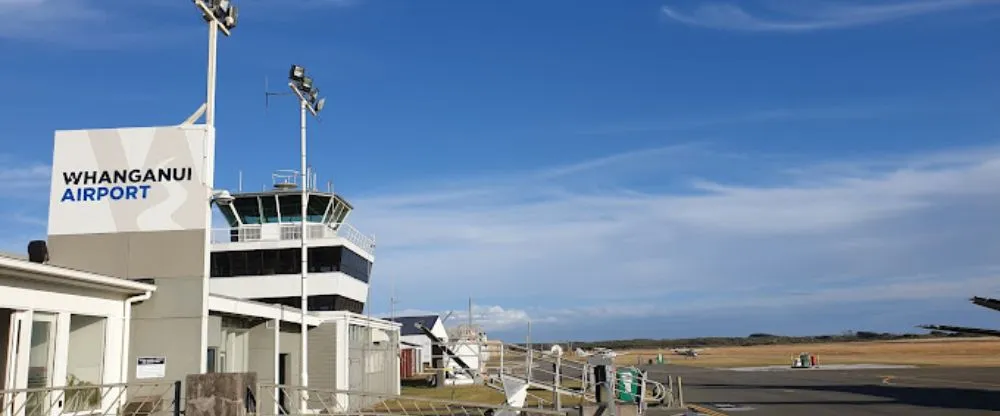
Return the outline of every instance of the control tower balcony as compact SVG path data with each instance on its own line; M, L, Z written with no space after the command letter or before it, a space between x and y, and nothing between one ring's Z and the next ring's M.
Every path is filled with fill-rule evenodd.
M295 173L288 173L284 176L276 174L276 180L272 189L255 192L245 192L233 193L229 201L215 204L228 223L228 228L212 229L212 251L267 249L296 247L300 245L302 216L301 211L301 190L292 178ZM375 241L372 236L365 235L346 222L353 208L347 200L333 193L309 189L306 207L306 236L310 247L322 246L345 245L373 262Z

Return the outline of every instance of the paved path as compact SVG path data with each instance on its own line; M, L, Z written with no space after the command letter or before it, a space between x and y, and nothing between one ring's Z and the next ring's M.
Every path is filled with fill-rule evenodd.
M668 374L683 377L685 401L700 406L703 414L712 415L870 415L971 415L1000 414L1000 368L926 368L870 370L799 370L760 372L742 372L671 365L649 367L650 377L661 381ZM666 413L656 412L658 416Z

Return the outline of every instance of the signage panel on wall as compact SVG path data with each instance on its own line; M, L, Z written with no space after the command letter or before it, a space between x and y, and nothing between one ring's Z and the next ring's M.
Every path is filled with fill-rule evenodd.
M214 159L214 132L202 125L58 131L55 135L49 210L48 235L58 235L202 229L209 227L206 211L210 209L208 198L211 187Z
M161 356L159 357L138 357L136 364L136 378L139 379L164 378L166 375L166 358Z

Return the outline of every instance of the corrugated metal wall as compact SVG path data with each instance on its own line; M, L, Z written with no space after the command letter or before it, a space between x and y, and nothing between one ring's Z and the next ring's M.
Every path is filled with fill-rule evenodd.
M386 331L359 325L349 325L348 334L349 390L385 394L395 394L399 381L399 372L400 368L396 361L399 355L399 345L398 332L392 331ZM356 409L375 403L366 403L353 396L349 407Z

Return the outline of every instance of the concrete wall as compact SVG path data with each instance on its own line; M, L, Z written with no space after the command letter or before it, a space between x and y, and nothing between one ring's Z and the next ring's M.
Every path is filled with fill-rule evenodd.
M129 350L128 381L134 383L136 358L149 356L166 358L166 378L142 380L148 382L183 380L188 374L200 373L207 351L203 342L202 319L207 317L202 295L205 285L206 254L205 249L206 230L141 232L80 235L51 235L48 240L50 264L128 279L153 279L158 289L152 298L133 307Z

